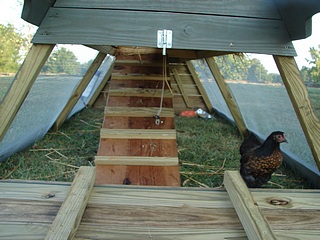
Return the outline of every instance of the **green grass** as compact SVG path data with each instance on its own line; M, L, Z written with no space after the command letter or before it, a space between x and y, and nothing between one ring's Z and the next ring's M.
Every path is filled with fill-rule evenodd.
M93 159L96 154L99 142L99 134L103 116L103 110L99 109L85 109L66 122L58 132L48 132L43 140L37 142L31 147L10 157L6 162L0 163L0 178L7 179L39 180L52 181L63 181L68 182L72 181L77 171L80 166L93 165ZM192 118L176 117L175 121L177 132L178 154L179 154L181 177L181 185L187 187L221 187L223 180L223 174L225 170L238 170L240 156L238 150L241 143L241 139L235 127L222 120L215 121L198 118ZM281 167L271 179L272 184L268 184L264 187L271 188L310 188L309 184L289 170Z
M87 109L77 114L64 124L58 132L49 131L42 140L35 143L29 148L8 158L6 162L0 163L0 178L5 179L42 180L49 181L72 181L77 171L80 166L87 166L92 164L93 158L96 154L99 142L99 137L103 114L103 110L91 109Z

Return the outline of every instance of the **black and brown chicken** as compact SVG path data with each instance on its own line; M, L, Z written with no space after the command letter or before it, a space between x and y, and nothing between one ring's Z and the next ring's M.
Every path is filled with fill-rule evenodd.
M270 134L265 141L261 144L255 135L251 133L243 142L240 147L240 151L241 157L240 162L241 164L240 169L240 173L242 177L246 183L248 187L253 188L258 188L269 181L271 179L271 175L280 167L282 163L283 157L282 153L280 149L280 143L287 142L286 137L284 132L280 131L275 131Z

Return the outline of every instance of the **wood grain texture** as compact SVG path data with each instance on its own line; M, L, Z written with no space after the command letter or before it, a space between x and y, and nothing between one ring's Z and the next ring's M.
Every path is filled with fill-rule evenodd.
M106 56L107 55L103 53L99 53L94 60L91 65L88 69L86 73L83 77L81 81L73 92L68 102L56 120L56 121L53 126L53 130L56 131L58 130L67 118L70 113L78 101L84 91L91 80L95 73L98 69Z
M124 138L120 139L113 139L110 138L106 139L101 139L100 142L97 155L100 156L158 156L163 157L167 156L174 157L178 156L177 149L176 139L130 139Z
M235 122L237 126L238 130L240 134L243 138L247 136L248 132L247 128L245 124L244 120L238 107L236 101L233 97L233 96L222 75L221 74L219 69L214 59L212 58L206 58L206 61L211 71L224 99Z
M117 165L138 166L177 166L178 164L178 158L176 157L152 157L132 156L96 156L95 159L95 164L106 165Z
M159 107L161 102L161 98L157 97L149 97L143 96L145 97L131 96L113 96L109 98L107 103L107 107ZM173 106L173 102L171 97L167 97L169 98L164 98L163 101L162 107L165 108L172 108Z
M78 171L76 176L73 182L66 198L62 204L49 230L45 239L72 239L76 233L84 212L90 195L92 190L95 178L95 168L91 167L82 167Z
M91 9L59 8L50 8L46 16L42 22L32 41L34 43L100 45L135 46L151 47L156 48L156 34L159 29L169 29L173 31L173 49L210 50L232 52L243 52L295 56L296 54L289 35L285 26L281 20L265 19L212 15L188 14L161 12ZM84 15L88 21L83 21Z
M106 185L102 185L93 187L86 209L74 239L124 239L131 240L150 239L150 235L154 239L191 240L228 239L246 239L247 237L238 218L228 194L225 190L192 188L170 187ZM47 232L70 188L70 183L42 182L12 180L0 182L0 239L7 239L27 240L44 239ZM291 239L312 240L317 239L320 233L319 218L320 211L319 190L259 189L252 189L251 193L255 201L272 227L278 239ZM285 205L273 205L269 203L273 199L286 199L289 203ZM47 193L56 194L51 198L44 198ZM109 174L114 174L111 170Z
M174 119L173 117L165 117L161 114L160 115L161 124L157 125L153 116L151 117L130 117L120 116L122 117L116 116L106 116L104 119L103 124L103 128L116 129L123 129L127 128L136 129L173 129L175 128Z
M301 125L315 161L320 171L320 122L317 118L315 114L302 78L301 78L299 70L295 61L293 57L288 57L274 56L274 58L291 101Z
M16 75L14 80L5 97L0 105L0 141L2 140L10 126L22 104L30 90L37 77L52 51L55 45L33 45L27 55L24 62Z
M156 1L144 0L129 1L123 0L95 0L88 2L84 0L68 0L70 1L56 0L55 7L91 8L104 9L115 9L138 10L159 11L170 12L191 13L212 14L223 15L240 16L262 18L269 18L282 19L274 3L267 0L242 0L241 2L229 0L221 1L212 1L200 0L196 1L190 0L175 0L174 2L169 0Z
M145 88L147 89L139 88L113 88L109 90L109 95L112 96L126 96L145 97L161 97L162 93L162 89L151 89ZM170 90L164 90L164 94L163 95L165 98L170 97L172 97L172 92L171 94Z
M97 169L96 185L105 184L122 184L126 185L130 183L130 185L161 186L180 186L180 175L179 166L116 166L104 165L100 165ZM129 182L126 182L127 179Z
M100 136L101 138L118 139L176 139L176 133L175 129L101 129Z
M249 240L257 240L259 239L268 240L277 239L266 219L261 212L258 206L254 200L250 192L245 183L242 179L239 172L233 171L225 171L224 176L224 185L227 191L235 209Z
M147 108L143 107L106 107L104 114L106 116L110 116L139 117L152 117L158 113L159 107L151 107ZM161 112L161 116L164 117L174 117L174 113L172 108L162 108Z

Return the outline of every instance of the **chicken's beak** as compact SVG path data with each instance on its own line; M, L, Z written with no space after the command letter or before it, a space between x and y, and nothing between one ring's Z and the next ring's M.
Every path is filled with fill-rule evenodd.
M286 138L285 139L284 137L283 142L288 143L288 142Z

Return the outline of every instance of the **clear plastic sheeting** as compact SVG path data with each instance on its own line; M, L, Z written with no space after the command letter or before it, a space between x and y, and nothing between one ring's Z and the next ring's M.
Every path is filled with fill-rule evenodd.
M0 143L0 162L5 160L13 154L24 149L43 137L52 126L67 103L73 92L84 76L78 75L39 75L26 98L4 138ZM109 68L113 59L112 57L107 57L88 86L88 88L68 117L84 108L86 104L82 104L88 102Z
M69 118L72 116L76 113L80 111L85 107L86 107L88 103L99 86L103 80L115 58L114 56L108 55L104 61L96 72L94 76L88 85L80 98L68 117Z
M273 84L251 83L244 81L226 81L237 103L248 129L264 139L273 131L280 130L286 133L289 144L282 144L281 148L285 154L300 164L304 165L308 169L318 175L320 175L305 137L286 90L282 84ZM192 62L198 73L214 108L232 121L233 119L227 106L210 70L204 61L198 60Z

